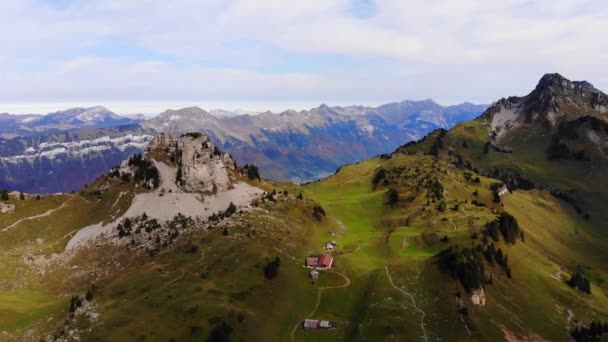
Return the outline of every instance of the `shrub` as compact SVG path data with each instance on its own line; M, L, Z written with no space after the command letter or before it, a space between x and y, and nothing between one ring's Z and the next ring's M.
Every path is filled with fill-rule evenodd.
M313 217L319 222L321 222L323 216L326 216L326 214L323 208L319 205L315 205L313 208Z
M380 182L385 179L386 175L386 170L382 168L377 171L372 180L372 183L374 190Z
M566 282L568 285L581 291L588 294L591 294L591 288L589 279L583 274L578 270L572 274L570 280Z
M234 329L227 323L222 320L219 324L215 325L211 332L209 338L208 336L207 342L228 342L232 339L230 337Z
M259 174L259 170L257 166L253 165L247 165L247 163L244 167L247 171L247 175L250 180L261 180L261 178Z
M80 307L82 304L82 299L78 296L72 296L71 298L69 310L70 313L74 313L78 307Z
M392 188L387 191L388 203L388 204L392 206L396 205L399 201L400 200L398 191L396 189Z
M264 274L267 279L270 280L274 278L278 275L278 271L280 264L280 258L276 257L273 261L269 262L264 268Z
M592 321L588 327L586 326L577 325L570 330L570 335L574 340L578 342L597 341L604 341L605 335L608 335L608 322Z

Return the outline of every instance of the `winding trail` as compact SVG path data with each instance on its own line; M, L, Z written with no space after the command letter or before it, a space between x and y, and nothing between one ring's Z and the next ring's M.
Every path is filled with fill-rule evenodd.
M449 221L452 225L454 230L458 229L457 228L455 224L451 218L450 217Z
M12 224L6 227L1 230L3 232L7 231L15 227L21 223L25 221L33 220L51 215L51 214L64 208L68 205L70 201L72 201L74 197L70 197L67 201L63 202L60 206L49 210L41 214L35 215L36 216L25 217L18 220Z
M183 278L186 274L186 272L182 267L179 270L180 274L168 280L161 285L157 288L134 298L130 301L138 301L148 297L151 293L160 291L177 282ZM198 244L195 245L199 247L200 254L199 258L192 264L199 264L203 259L205 254L204 253L201 246ZM158 267L163 265L158 265L154 260L151 264Z
M304 318L298 321L293 328L290 335L292 342L295 342L295 338L294 336L298 328L302 323L305 319L309 318L315 314L319 307L321 302L321 298L324 291L328 289L335 289L348 287L351 283L351 281L348 277L341 273L336 271L327 270L323 272L325 272L337 274L345 279L345 283L341 285L320 287L317 290L317 298L316 303L313 310Z
M420 312L422 316L420 326L422 330L423 334L423 338L425 342L428 342L428 339L424 325L424 320L426 315L424 311L418 307L413 296L408 292L405 290L401 288L396 286L393 281L388 269L388 266L385 266L386 273L390 283L393 288L394 288L400 292L410 297L412 302L415 309Z

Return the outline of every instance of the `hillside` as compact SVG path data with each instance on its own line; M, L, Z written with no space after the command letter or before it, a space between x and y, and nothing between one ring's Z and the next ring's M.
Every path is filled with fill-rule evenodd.
M169 135L160 135L153 139L145 156L135 155L78 193L42 196L10 194L2 206L0 237L2 268L0 323L3 339L57 339L62 340L108 338L121 340L138 338L196 340L228 327L235 338L253 336L261 340L288 335L293 324L315 294L315 288L307 281L299 260L309 250L315 250L309 239L331 228L317 222L311 214L314 203L258 179L257 170L251 167L237 168L230 156L221 152L203 134L188 134L176 139ZM279 274L270 280L264 276L264 267L277 257L281 259ZM329 275L320 284L330 284L338 280Z
M261 181L257 167L238 164L203 133L155 135L144 154L132 157L78 193L40 197L13 193L2 204L0 239L2 267L0 326L6 339L157 340L271 340L312 341L359 340L402 340L563 341L601 335L608 317L605 215L601 209L607 195L599 176L606 167L597 144L580 144L589 158L551 159L549 146L564 126L588 116L603 122L603 112L590 104L598 92L585 83L547 82L548 75L529 96L498 101L477 119L457 125L451 130L436 130L419 141L400 146L396 151L342 167L329 178L302 186L293 183ZM514 110L500 125L508 131L498 138L494 115L504 110ZM303 329L304 319L328 320L329 329ZM554 105L529 107L540 98ZM577 139L586 139L581 133L596 127L591 124L582 128ZM565 103L575 103L582 111L574 112ZM551 126L542 117L560 118ZM313 263L317 274L302 266ZM587 173L587 177L569 178Z
M145 158L132 158L79 193L42 197L27 196L21 201L15 192L5 206L15 205L12 212L2 218L3 294L0 324L6 338L47 336L62 339L106 339L199 340L218 334L232 339L329 340L389 339L394 340L466 339L493 340L540 337L563 341L574 326L608 318L603 247L605 240L597 240L589 224L567 204L546 192L536 190L505 193L495 202L491 184L499 182L430 155L397 153L342 167L338 173L326 180L301 187L293 184L261 182L248 170L235 168L228 155L220 153L203 135L197 134L175 139L168 135L155 137ZM319 282L311 283L303 263L305 256L322 252L325 241L337 241L333 272L321 272ZM483 268L483 273L450 273L449 252L475 251L479 245L482 253L470 261ZM496 241L488 227L504 212L513 216L523 234L496 231ZM579 264L591 281L591 295L572 288L566 283ZM331 320L337 327L331 331L302 330L299 322L306 317ZM500 264L494 252L490 264L484 253L490 245L506 256ZM277 257L280 261L276 275L266 271ZM319 203L324 214L315 216ZM216 184L209 192L204 184Z

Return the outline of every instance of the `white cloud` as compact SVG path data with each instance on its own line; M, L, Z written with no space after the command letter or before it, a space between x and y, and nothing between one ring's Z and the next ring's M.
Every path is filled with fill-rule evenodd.
M544 72L559 72L574 79L586 79L604 89L608 89L607 55L608 3L601 1L530 1L526 0L490 1L465 0L435 1L376 0L371 14L353 16L351 0L314 0L294 3L277 0L137 1L75 1L66 7L56 8L39 0L0 2L0 48L0 103L46 102L177 101L224 101L232 103L247 101L285 102L373 103L410 98L433 98L445 103L465 101L489 102L503 96L527 93Z

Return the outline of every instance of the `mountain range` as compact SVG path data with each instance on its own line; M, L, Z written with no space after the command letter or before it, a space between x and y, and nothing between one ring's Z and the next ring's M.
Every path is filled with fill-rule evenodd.
M87 108L74 108L56 112L45 115L36 114L14 115L6 113L0 113L0 137L5 138L10 138L18 136L30 136L41 135L79 128L104 128L137 123L139 120L117 115L103 106Z
M430 100L387 104L376 108L359 106L331 107L325 105L306 111L287 111L277 114L269 112L254 114L239 114L245 111L232 112L213 110L211 114L197 107L166 111L153 118L139 116L121 117L102 107L76 108L44 115L0 115L0 157L0 161L6 168L0 175L0 187L30 192L67 192L76 190L97 177L130 154L142 152L142 147L131 143L128 149L115 149L115 158L90 150L86 137L97 129L97 138L104 136L117 137L105 133L109 128L122 126L118 131L140 141L152 132L163 132L179 134L195 130L206 133L218 147L230 153L239 164L257 164L260 168L262 177L275 180L288 180L302 182L315 180L329 175L342 164L355 162L375 155L389 152L407 141L420 138L435 128L449 128L459 121L472 119L480 114L487 106L466 103L454 106L442 106ZM40 142L62 140L57 136L69 136L69 142L81 141L80 145L73 145L68 153L63 153L61 160L39 148ZM18 180L14 174L29 175ZM87 129L89 133L81 134L81 129ZM81 147L85 148L84 153L76 151Z
M547 74L527 96L501 98L479 116L448 129L439 128L388 153L343 166L327 178L305 184L264 180L257 166L240 164L203 132L155 133L143 151L126 159L77 192L40 196L2 191L0 199L0 331L4 340L190 340L201 341L273 340L290 341L347 340L603 341L608 335L607 201L608 197L606 142L608 119L606 95L586 82L573 82L558 74ZM166 113L169 125L181 120L179 111ZM200 109L188 109L195 121L199 119ZM321 106L319 116L334 114Z

